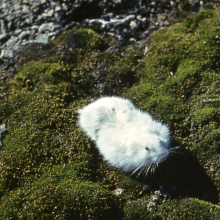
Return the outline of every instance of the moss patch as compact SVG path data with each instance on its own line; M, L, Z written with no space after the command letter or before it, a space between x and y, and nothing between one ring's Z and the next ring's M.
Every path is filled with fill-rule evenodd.
M64 168L60 166L55 166L53 170L34 183L9 193L8 197L3 197L1 201L1 209L0 213L1 219L20 219L18 218L27 219L104 219L121 219L122 215L122 211L120 207L120 199L112 195L112 193L95 183L88 181L76 180L74 180L76 172L76 166L68 167Z
M216 218L219 214L219 206L213 204L219 201L217 189L220 187L219 112L220 75L219 70L220 35L218 11L205 10L169 28L160 30L153 34L149 43L148 53L144 57L144 48L139 47L120 49L115 53L106 50L109 46L114 45L114 41L103 34L99 34L90 29L75 29L61 35L52 43L45 45L38 44L30 46L20 54L18 73L7 84L7 95L0 103L0 110L1 122L6 124L7 132L3 133L1 138L3 145L0 150L0 192L1 200L0 219L19 219L109 219L123 219L123 214L126 219L182 219L186 218L195 219L203 215L209 218ZM77 109L91 102L91 98L98 98L104 95L119 95L131 99L140 109L148 111L154 118L168 124L172 134L172 146L182 145L184 153L168 159L161 167L170 166L167 178L165 168L160 180L154 179L150 181L155 184L152 191L167 179L165 191L169 193L172 199L159 204L155 209L154 213L146 212L146 207L151 197L151 192L143 192L143 184L127 176L105 162L99 153L93 142L82 133L77 125ZM118 188L126 189L122 195L116 196L111 192ZM174 185L178 189L172 191Z

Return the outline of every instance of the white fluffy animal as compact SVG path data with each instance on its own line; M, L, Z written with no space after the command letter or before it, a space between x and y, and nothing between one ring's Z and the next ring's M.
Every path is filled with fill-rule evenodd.
M80 127L91 139L95 141L99 150L106 160L112 165L122 169L127 172L133 174L137 173L137 175L143 174L147 175L149 170L154 171L158 164L166 160L170 152L169 148L170 146L170 133L168 127L159 122L155 121L147 112L143 112L136 108L129 100L117 97L105 97L97 100L78 110L79 116L78 123Z

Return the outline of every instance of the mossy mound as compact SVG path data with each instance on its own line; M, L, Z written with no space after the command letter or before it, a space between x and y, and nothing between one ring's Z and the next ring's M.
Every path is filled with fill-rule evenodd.
M153 220L157 220L168 219L166 220L179 219L181 220L188 219L198 220L203 219L219 219L220 211L220 206L214 205L208 202L196 199L190 198L178 200L168 200L163 202L155 208L151 208L151 204L146 201L142 200L133 201L129 202L125 205L125 213L124 220L132 220L136 219L143 220L151 219Z
M181 192L185 191L188 196L200 196L207 191L211 190L217 201L217 193L216 189L220 186L220 175L219 171L220 165L219 137L220 113L220 101L219 97L220 87L220 66L219 62L220 50L220 30L218 26L219 19L218 16L219 11L206 10L184 20L182 23L176 24L172 27L158 31L152 38L146 58L146 63L145 70L142 74L141 84L132 88L128 93L127 97L133 100L137 105L151 113L156 119L163 120L170 126L173 138L172 146L181 145L186 149L186 154L179 157L179 161L174 162L171 166L173 170L170 174L169 180L171 184L176 184L181 187ZM189 193L189 188L193 189L193 194ZM186 184L181 186L181 182Z
M0 173L1 177L0 186L1 205L0 219L39 219L122 219L123 200L112 194L111 190L115 190L117 177L113 168L103 161L94 145L80 130L77 125L77 115L76 110L89 102L91 93L94 97L100 96L100 92L97 88L100 83L105 83L109 93L114 93L110 88L114 89L117 94L133 84L137 77L133 70L137 62L134 51L129 52L125 57L105 51L109 37L101 37L93 31L88 29L73 30L60 36L52 43L45 45L37 44L23 51L19 64L18 73L7 84L7 97L0 101L1 117L1 123L6 123L7 132L1 135L3 144L0 155ZM114 77L121 82L115 83ZM141 56L142 52L135 52ZM110 65L113 70L109 70ZM104 80L104 76L109 80Z
M117 219L122 219L122 214L121 203L119 198L115 196L109 191L104 189L99 185L90 181L85 181L85 177L78 180L74 180L80 173L76 174L77 166L75 162L75 166L69 166L65 168L61 166L55 166L51 172L44 175L40 180L22 187L17 190L10 192L7 196L2 198L0 214L1 219L77 219Z
M1 204L0 219L12 218L35 219L112 219L123 219L123 211L125 219L143 219L147 216L153 219L197 218L196 213L201 209L200 215L209 218L218 216L220 207L211 205L218 202L218 190L220 186L219 109L220 102L219 95L219 50L220 40L218 11L207 10L199 13L169 28L160 30L151 37L148 53L144 57L144 48L140 47L125 49L120 49L115 53L105 49L115 42L108 36L100 35L89 29L75 29L65 33L57 38L54 42L46 45L34 44L20 54L18 73L7 84L7 95L4 100L0 100L0 110L1 122L6 124L7 132L2 134L2 141L3 145L0 150L0 188ZM172 133L172 146L182 145L184 152L178 156L169 158L156 173L153 190L164 183L167 171L164 167L168 166L169 170L165 189L169 194L171 199L157 205L154 214L147 212L145 208L150 198L150 194L143 190L143 184L129 177L107 164L99 154L94 143L83 134L77 125L77 115L76 110L90 102L90 97L97 98L103 95L119 95L131 99L140 109L147 110L156 119L168 124ZM116 196L111 192L119 187L125 190L123 194ZM212 209L212 215L206 211ZM186 211L183 216L184 206ZM150 180L144 180L145 184Z

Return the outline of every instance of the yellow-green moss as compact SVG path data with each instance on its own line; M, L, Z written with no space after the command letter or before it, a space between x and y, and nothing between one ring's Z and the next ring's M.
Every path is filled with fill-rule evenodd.
M120 172L103 161L94 143L81 132L77 125L77 109L90 102L90 96L97 98L101 95L120 95L131 99L139 108L149 111L155 119L161 120L169 125L172 135L172 146L181 145L185 147L185 153L171 160L170 171L167 178L167 189L172 194L176 194L171 189L173 185L177 186L176 195L183 198L194 197L216 203L218 199L217 189L220 185L219 140L219 106L220 80L219 65L220 39L218 11L207 10L203 11L172 27L160 30L152 36L146 58L143 54L144 48L136 47L129 50L119 51L114 54L105 50L110 43L108 38L88 29L75 30L65 33L52 43L42 46L35 51L28 50L23 52L19 64L18 73L7 84L7 96L4 100L0 100L0 109L1 123L6 123L7 132L3 133L1 138L3 145L0 150L0 191L2 199L0 206L0 219L6 219L12 216L15 220L24 215L23 219L74 219L73 214L78 219L101 219L116 212L112 218L123 219L120 211L124 205L124 201L132 200L124 210L126 219L165 218L172 219L185 217L191 219L196 218L196 213L199 208L203 214L210 209L210 203L192 199L173 199L158 205L157 210L154 214L146 212L146 205L150 196L142 192L142 184ZM116 197L110 192L118 187L126 189L123 195ZM215 206L212 216L218 215L218 206ZM100 83L106 86L104 92L100 92ZM79 207L82 211L82 215L78 215Z
M148 202L144 200L130 201L125 206L125 215L124 219L128 220L132 220L136 219L143 220L151 219L158 220L166 219L169 220L178 219L182 220L189 219L197 220L206 219L219 219L220 211L220 206L211 204L211 203L191 198L176 200L168 200L163 202L159 205L155 205L154 208L149 211L150 206Z
M90 181L83 181L83 176L80 181L75 179L76 168L77 164L75 162L75 166L64 168L60 166L56 167L49 173L45 175L39 180L31 184L22 187L9 193L7 196L2 198L1 201L0 219L61 219L65 220L70 219L121 219L122 217L122 210L120 207L120 199L107 190L104 189L97 184ZM80 179L79 175L78 179Z

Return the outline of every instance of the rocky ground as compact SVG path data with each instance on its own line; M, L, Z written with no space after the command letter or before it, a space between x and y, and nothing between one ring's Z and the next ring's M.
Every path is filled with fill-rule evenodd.
M106 33L114 37L117 41L119 46L131 45L139 43L149 37L152 32L158 29L169 25L172 20L183 17L191 13L203 10L205 8L215 8L219 6L219 3L198 1L196 0L187 2L178 0L174 1L158 1L148 0L130 1L114 0L110 1L102 0L83 1L77 0L73 1L69 0L60 1L56 0L2 0L0 4L0 20L1 24L0 41L0 83L2 87L6 79L11 77L16 71L16 54L27 45L35 43L39 43L44 44L54 40L59 34L75 26L82 27L89 27L95 30L105 30Z

